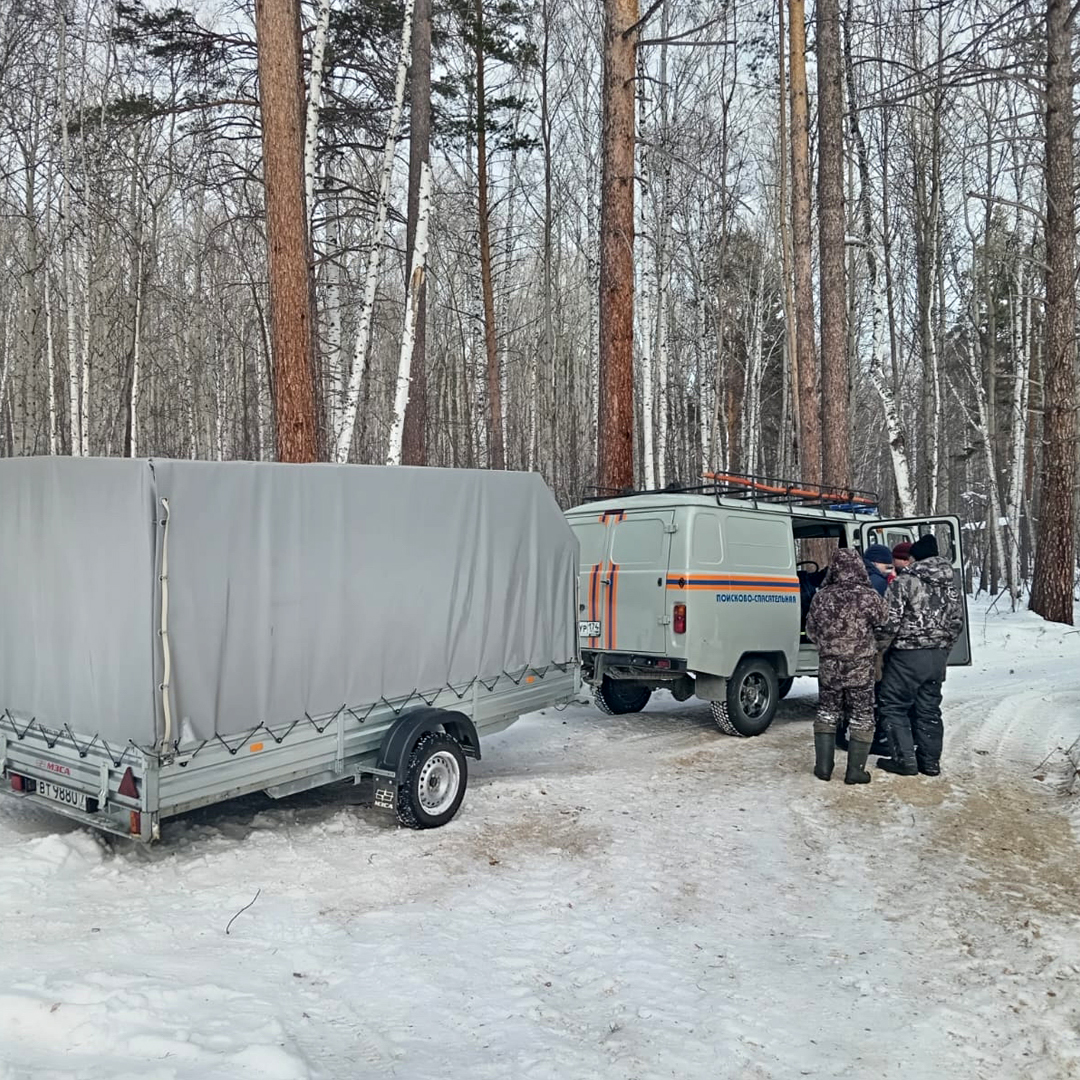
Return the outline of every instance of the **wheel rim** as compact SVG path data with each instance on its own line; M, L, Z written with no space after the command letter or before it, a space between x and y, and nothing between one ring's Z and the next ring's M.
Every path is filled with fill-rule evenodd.
M768 709L769 701L769 688L767 679L759 673L754 672L747 675L744 679L740 688L739 699L742 711L747 718L753 720L761 718Z
M425 763L418 778L418 794L421 807L428 814L437 815L447 810L454 801L460 786L460 768L457 760L450 752L440 751L433 754Z

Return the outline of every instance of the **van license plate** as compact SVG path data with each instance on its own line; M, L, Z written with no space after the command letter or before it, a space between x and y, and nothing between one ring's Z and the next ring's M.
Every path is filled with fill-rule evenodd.
M88 808L87 795L70 789L64 788L47 781L40 780L36 781L36 793L47 798L82 811L86 812Z
M579 637L586 638L596 638L601 636L601 623L598 621L579 621Z

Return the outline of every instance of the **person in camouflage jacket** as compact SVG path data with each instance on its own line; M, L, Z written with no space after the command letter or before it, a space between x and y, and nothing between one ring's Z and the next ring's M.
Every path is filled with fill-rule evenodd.
M890 584L886 595L887 615L879 635L879 644L888 648L880 689L881 714L892 756L877 761L880 768L901 775L939 775L943 738L942 691L948 655L964 628L963 601L956 585L953 564L939 555L936 539L928 533L912 545L913 565L900 573Z
M874 735L874 702L876 634L886 617L885 602L872 587L861 555L852 549L839 549L834 553L822 587L812 601L806 624L807 636L818 645L819 657L819 706L814 726L815 748L815 776L828 781L833 771L837 728L845 714L849 717L848 756L845 784L868 783L871 775L864 768Z

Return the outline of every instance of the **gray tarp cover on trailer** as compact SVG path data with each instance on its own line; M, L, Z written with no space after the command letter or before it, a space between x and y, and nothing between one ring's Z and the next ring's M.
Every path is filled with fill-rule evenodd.
M575 656L577 544L544 482L536 474L351 466L34 458L0 461L0 709L50 727L149 747L162 736L160 611L161 499L168 499L168 636L172 660L171 703L175 737L184 729L200 739L331 714L344 704L354 707L422 692L571 661Z

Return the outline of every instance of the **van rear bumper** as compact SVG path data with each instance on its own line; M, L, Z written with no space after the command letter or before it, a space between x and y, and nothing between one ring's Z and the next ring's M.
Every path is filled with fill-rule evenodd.
M687 665L686 659L629 652L610 652L599 650L581 650L583 679L588 682L598 683L606 673L614 677L629 678L639 677L657 681L674 680L686 675Z

